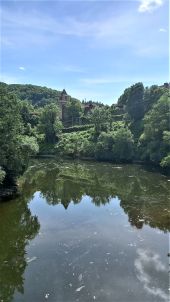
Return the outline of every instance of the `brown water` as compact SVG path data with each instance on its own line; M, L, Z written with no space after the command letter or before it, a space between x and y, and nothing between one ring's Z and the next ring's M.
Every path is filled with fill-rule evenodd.
M170 183L166 177L156 172L150 172L139 166L129 165L119 166L101 163L69 162L59 162L47 159L34 161L21 180L22 194L17 200L0 204L0 301L35 302L43 301L62 302L88 302L92 301L109 302L155 302L168 301L168 274L169 268L168 259L168 233L170 229L169 210L170 196Z

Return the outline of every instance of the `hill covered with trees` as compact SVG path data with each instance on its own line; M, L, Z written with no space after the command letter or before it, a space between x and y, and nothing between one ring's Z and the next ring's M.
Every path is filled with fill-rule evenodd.
M74 158L89 158L100 161L109 161L115 163L123 163L137 161L152 164L156 166L160 166L167 171L170 169L170 110L169 85L165 83L163 86L154 85L150 87L144 87L142 83L137 83L126 89L119 98L116 104L110 106L92 102L82 102L70 96L67 97L67 102L64 106L64 115L60 115L63 108L60 103L61 92L56 90L38 86L0 83L0 156L0 180L1 186L11 183L16 183L17 177L22 174L27 167L30 156L37 154L52 154L58 156Z

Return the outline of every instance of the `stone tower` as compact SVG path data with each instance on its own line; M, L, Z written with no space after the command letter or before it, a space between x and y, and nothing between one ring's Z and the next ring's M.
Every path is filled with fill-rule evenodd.
M63 89L63 91L61 93L59 100L59 102L61 110L61 117L62 121L64 120L65 116L65 107L68 101L69 101L69 97L65 89Z

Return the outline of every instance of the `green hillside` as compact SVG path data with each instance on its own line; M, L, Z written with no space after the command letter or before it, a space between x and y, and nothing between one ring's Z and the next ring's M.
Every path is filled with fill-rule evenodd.
M80 158L89 158L100 161L106 161L120 163L124 163L138 161L161 167L168 173L170 166L170 104L168 83L161 86L155 85L148 87L144 87L142 83L137 83L126 89L119 98L116 104L110 106L92 102L82 102L66 94L62 95L60 91L38 86L0 83L0 92L1 96L0 103L0 183L16 182L17 177L23 173L27 166L30 156L37 154L53 154L61 157Z

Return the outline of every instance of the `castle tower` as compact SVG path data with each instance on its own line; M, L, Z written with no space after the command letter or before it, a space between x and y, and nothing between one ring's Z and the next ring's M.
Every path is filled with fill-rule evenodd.
M59 100L59 102L61 110L61 119L64 120L65 114L65 107L68 101L69 101L69 97L65 89L63 89L63 91L61 93Z

